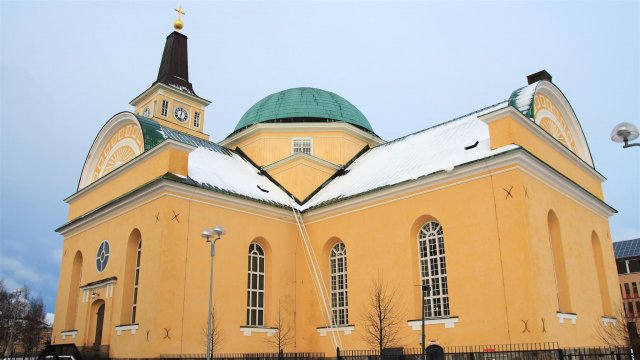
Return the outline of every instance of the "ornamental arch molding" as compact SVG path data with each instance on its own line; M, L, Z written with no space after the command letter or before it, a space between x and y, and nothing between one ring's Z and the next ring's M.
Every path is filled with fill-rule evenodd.
M546 81L541 81L537 86L532 100L533 114L533 120L537 124L591 167L594 167L592 157L585 137L576 115L568 101L560 89L550 82Z
M78 191L82 189L144 152L144 138L142 129L138 120L134 114L130 112L122 112L112 117L103 127L98 134L91 147L84 164L78 187Z

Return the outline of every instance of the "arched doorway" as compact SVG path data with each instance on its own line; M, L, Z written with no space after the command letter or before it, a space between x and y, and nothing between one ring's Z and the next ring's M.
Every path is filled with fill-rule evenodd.
M105 307L105 303L102 299L95 301L92 305L91 322L91 326L94 330L93 346L97 348L102 344L102 339L104 323Z

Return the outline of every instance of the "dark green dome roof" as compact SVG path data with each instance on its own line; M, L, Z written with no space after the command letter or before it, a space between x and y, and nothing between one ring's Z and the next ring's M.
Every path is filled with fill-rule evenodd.
M251 107L242 117L234 130L235 133L256 123L269 122L291 122L316 121L340 121L349 123L367 131L375 134L367 119L358 109L345 99L334 93L315 88L301 87L286 90L272 94L264 98Z

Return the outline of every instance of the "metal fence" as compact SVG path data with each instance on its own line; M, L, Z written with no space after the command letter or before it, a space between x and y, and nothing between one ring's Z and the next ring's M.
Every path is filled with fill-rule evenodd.
M246 360L267 359L308 360L325 360L325 354L320 352L283 352L277 353L216 353L212 354L212 359L223 360ZM174 360L178 359L183 360L200 360L206 358L206 354L202 353L203 354L164 354L160 356L161 359L166 360Z
M402 349L385 349L381 355L378 351L366 350L347 350L338 352L337 360L633 360L633 354L630 348L624 347L563 348L559 348L556 343L537 343L535 344L520 344L486 345L442 348L438 346L428 348L424 357L420 348Z

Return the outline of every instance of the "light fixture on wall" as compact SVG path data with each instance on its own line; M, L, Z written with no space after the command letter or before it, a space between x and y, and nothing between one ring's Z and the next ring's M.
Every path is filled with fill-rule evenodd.
M91 298L94 299L100 296L100 294L94 291L92 291Z
M640 146L640 143L629 143L629 141L632 141L638 138L640 134L638 130L638 127L633 124L627 122L623 122L615 126L611 134L611 140L620 143L624 143L623 148L635 146Z
M209 360L211 359L211 339L212 317L212 300L213 278L213 270L215 250L215 245L218 240L226 233L225 228L219 225L212 229L204 229L201 236L207 240L205 241L211 244L211 250L210 255L211 259L210 266L210 280L209 299L208 318L207 343L207 348L206 359ZM213 240L211 239L215 234L215 238Z

